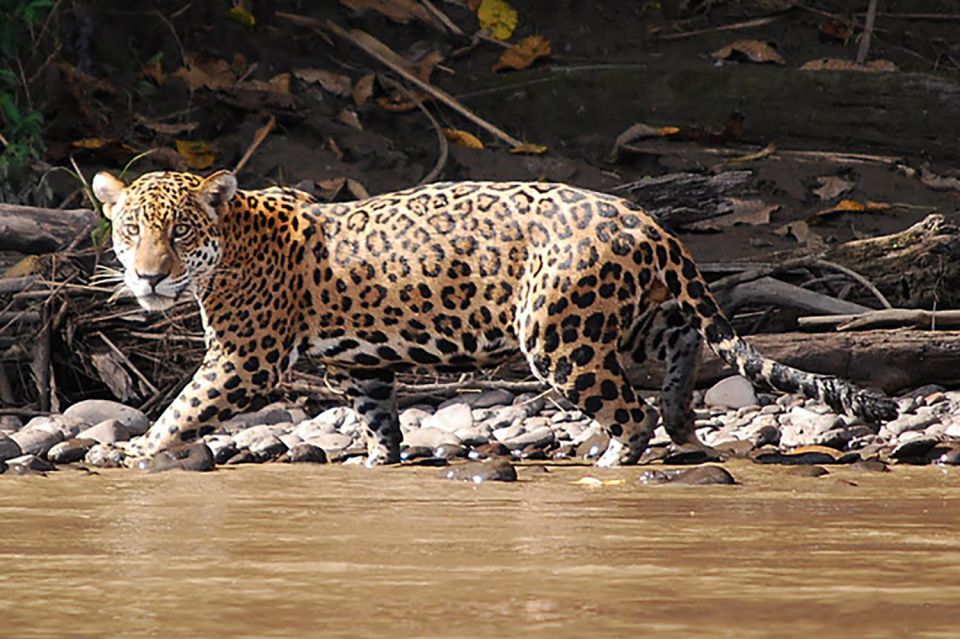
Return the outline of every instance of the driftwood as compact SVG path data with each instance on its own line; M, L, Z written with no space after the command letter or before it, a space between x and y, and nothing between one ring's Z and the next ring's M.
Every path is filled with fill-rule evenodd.
M769 305L787 308L794 308L810 313L833 314L851 314L868 312L869 308L864 306L818 293L769 277L765 277L740 284L718 295L718 300L727 314L732 314L743 305Z
M642 206L647 213L669 227L681 228L686 225L732 213L736 208L731 198L744 199L757 196L753 183L753 172L747 170L725 171L715 175L705 175L693 173L674 173L656 177L645 178L618 186L615 191L628 197Z
M877 387L889 393L933 383L949 386L960 385L960 331L929 332L906 330L877 330L864 332L826 333L813 334L789 333L750 336L745 338L766 356L786 364L812 372L839 376L864 386ZM706 386L735 372L704 347L703 360L697 375L697 386ZM663 372L653 367L629 371L630 380L642 388L658 389Z
M98 222L97 213L90 209L73 209L69 210L47 209L6 204L0 203L0 250L13 251L30 254L37 254L51 252L70 244L77 236L88 229L92 230Z
M812 329L834 328L839 331L910 327L925 330L945 330L960 329L960 311L927 311L919 309L884 309L882 310L850 315L843 314L805 317L798 318L798 324L801 328Z

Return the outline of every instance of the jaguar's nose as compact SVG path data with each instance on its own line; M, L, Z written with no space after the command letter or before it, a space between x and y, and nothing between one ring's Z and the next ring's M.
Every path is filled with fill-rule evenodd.
M135 271L137 277L145 281L151 285L151 289L155 289L158 283L164 279L170 274L166 272L162 273L142 273L139 271Z

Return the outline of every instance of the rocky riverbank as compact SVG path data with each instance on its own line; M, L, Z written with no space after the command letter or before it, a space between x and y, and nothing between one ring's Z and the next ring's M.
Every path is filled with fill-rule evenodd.
M734 375L695 397L698 437L708 448L674 446L660 427L640 463L687 465L744 457L759 463L797 465L871 462L879 469L889 463L960 464L960 392L927 386L899 398L900 418L878 427L831 411L827 406L803 398L756 393L747 380ZM609 441L598 424L551 393L516 395L502 388L464 393L438 404L418 404L401 410L400 420L404 438L402 456L405 464L451 466L455 471L442 471L441 476L456 479L516 479L509 462L543 460L593 462L606 450ZM361 426L353 410L337 405L312 416L298 405L275 405L233 418L201 441L154 457L140 466L153 471L170 469L211 470L220 465L274 462L307 463L363 463L365 452ZM87 400L71 406L64 413L33 418L25 424L13 416L0 417L0 472L23 475L49 472L65 464L107 467L118 465L115 445L147 432L150 422L140 411L109 400ZM484 461L474 466L455 466Z

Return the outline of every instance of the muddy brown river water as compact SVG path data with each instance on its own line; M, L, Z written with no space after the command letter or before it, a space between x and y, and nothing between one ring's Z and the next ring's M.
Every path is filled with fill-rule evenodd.
M891 473L865 473L842 467L818 479L790 476L788 468L728 463L742 486L639 486L640 469L619 469L602 474L625 483L594 488L570 482L599 472L587 467L520 468L520 483L471 485L435 479L436 468L368 469L338 466L249 466L204 474L104 471L94 477L67 469L46 477L1 478L0 485L0 637L599 637L960 637L960 468L898 467Z

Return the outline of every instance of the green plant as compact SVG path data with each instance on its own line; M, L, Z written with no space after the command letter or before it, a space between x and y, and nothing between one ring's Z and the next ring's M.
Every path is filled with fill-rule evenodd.
M43 117L30 103L22 59L22 55L33 42L36 28L46 12L54 6L54 0L0 0L0 95L0 185L0 199L10 200L22 198L21 190L24 183L32 182L32 176L21 175L25 169L29 169L42 155L44 147L42 136L43 128Z

